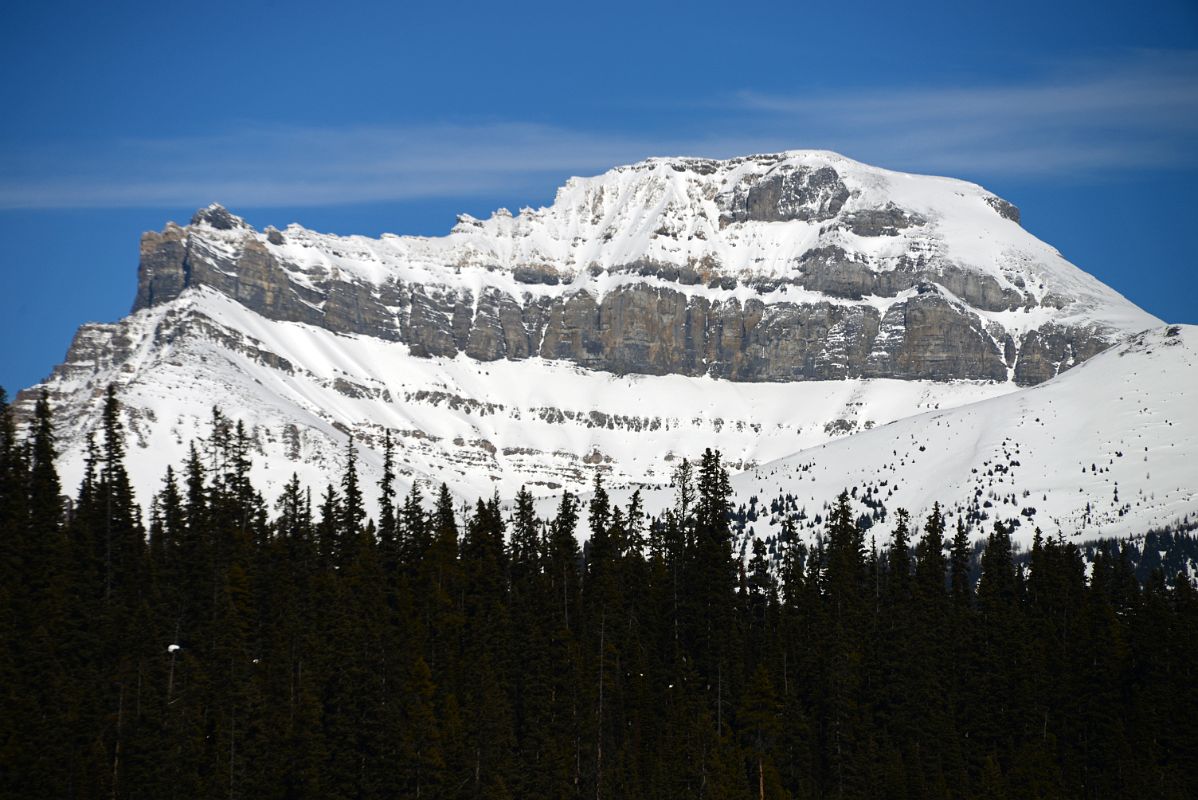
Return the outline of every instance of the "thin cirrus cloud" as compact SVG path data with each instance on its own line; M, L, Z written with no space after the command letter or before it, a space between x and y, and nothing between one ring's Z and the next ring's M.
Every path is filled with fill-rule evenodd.
M253 126L224 134L165 139L130 139L92 144L8 150L0 159L0 209L35 208L191 206L216 200L241 207L327 205L542 190L565 174L586 174L653 155L688 154L718 157L798 147L821 147L894 168L976 177L1001 175L1053 179L1091 176L1114 170L1198 167L1198 53L1143 53L1103 63L1077 63L1034 82L988 86L828 92L784 95L745 91L704 111L708 118L686 128L710 130L707 136L594 132L544 124L502 123L316 128Z
M535 181L537 176L578 169L600 170L642 151L649 143L623 137L599 136L542 125L494 123L475 125L314 128L256 126L221 135L116 141L80 154L60 146L22 154L18 164L10 151L11 166L0 165L0 173L20 173L0 180L0 208L46 208L192 205L216 199L243 207L321 205L478 194Z
M1198 165L1198 52L1145 52L1101 62L1075 62L1038 81L1003 85L788 95L741 92L732 103L746 112L761 114L817 140L832 142L862 158L919 170L1059 178L1071 174L1085 176L1111 169L1193 168Z

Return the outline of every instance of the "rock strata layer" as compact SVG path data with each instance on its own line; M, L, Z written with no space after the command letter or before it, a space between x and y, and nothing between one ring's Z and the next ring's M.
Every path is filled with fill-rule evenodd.
M476 292L468 288L393 280L376 284L325 273L305 282L293 281L294 265L284 265L261 237L248 233L234 251L210 247L195 222L189 227L174 226L143 236L135 311L174 299L190 286L213 288L269 319L306 323L339 333L364 335L406 344L420 357L452 357L462 353L476 360L543 358L569 361L586 368L617 373L705 375L739 381L823 380L856 377L945 380L1007 380L1009 367L1018 384L1035 384L1107 347L1108 342L1090 332L1053 325L1029 331L1016 341L993 335L974 309L1019 310L1028 298L988 277L953 267L935 272L916 265L880 273L835 246L811 250L796 265L792 279L759 282L748 299L726 294L738 285L734 278L716 279L712 295L687 289L705 285L694 270L634 265L611 271L652 280L624 284L601 293L586 285L549 294L513 294L491 286ZM789 287L827 295L826 300L794 301L785 298ZM868 297L894 298L883 311L874 304L856 302Z
M484 221L463 214L447 237L339 237L316 234L297 226L260 232L218 204L198 211L187 226L174 225L143 235L135 311L172 301L191 287L209 287L272 320L295 322L404 344L419 358L466 356L477 361L551 359L614 373L704 375L743 382L875 378L1043 382L1111 345L1129 332L1157 322L1020 229L1018 208L970 183L881 171L826 152L795 152L727 160L656 159L565 184L552 206L514 215L502 209Z

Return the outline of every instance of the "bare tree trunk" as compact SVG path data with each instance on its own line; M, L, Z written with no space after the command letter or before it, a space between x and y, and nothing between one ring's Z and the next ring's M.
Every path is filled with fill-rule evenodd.
M717 735L722 735L722 663L717 666Z
M235 742L236 722L235 708L231 714L230 727L230 743L229 766L229 776L228 795L231 800L233 800L234 794L235 758Z
M117 786L118 788L119 768L122 740L123 716L124 685L122 682L120 689L118 705L117 736L114 749L114 754L112 776L111 797L115 800L118 795Z
M109 602L111 598L113 581L113 567L112 518L112 510L111 489L106 492L106 514L105 537L105 603Z
M601 615L601 621L599 651L599 676L598 699L597 744L596 800L600 800L602 775L602 744L603 722L604 676L605 632L605 611Z
M567 576L567 571L565 567L563 567L562 577L563 599L563 616L565 628L568 632L570 628L569 621L568 603L569 595Z

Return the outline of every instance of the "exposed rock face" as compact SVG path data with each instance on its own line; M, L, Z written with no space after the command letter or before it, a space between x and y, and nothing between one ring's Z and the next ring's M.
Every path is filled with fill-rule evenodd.
M934 266L905 258L895 269L877 272L838 246L828 246L808 251L795 266L799 273L795 282L804 288L842 298L859 300L866 296L893 297L922 283L937 283L973 307L991 311L1013 310L1036 302L1013 288L1003 287L991 276L964 270L953 265L939 264Z
M868 377L1005 380L1012 363L1018 384L1036 384L1106 348L1108 342L1088 331L1052 326L1025 334L1019 342L991 330L970 308L950 300L937 286L975 308L997 311L1017 309L1035 301L989 276L942 264L934 266L909 260L892 270L879 271L839 246L810 249L796 264L794 279L755 282L759 294L772 295L788 284L829 296L825 302L791 302L774 295L766 300L712 299L683 290L705 284L695 268L651 263L632 264L610 272L668 282L677 288L645 283L625 284L598 298L585 288L573 292L564 287L554 296L514 295L487 287L476 299L469 289L399 282L369 283L317 269L301 283L267 246L283 239L281 232L244 236L235 250L213 246L200 228L170 225L162 232L144 234L135 310L171 300L189 286L209 286L271 319L308 323L340 333L361 334L408 344L417 357L451 357L461 352L476 360L541 358L571 361L585 367L617 373L706 375L740 381L787 381ZM820 215L839 207L841 193L832 177L796 171L745 192L740 213L752 216ZM880 236L921 221L892 206L874 212L849 215L846 224L861 235ZM196 221L218 231L252 228L217 206L197 213ZM524 269L514 275L518 284L557 287L560 279L550 272ZM872 305L834 302L874 297L893 298L913 290L882 313ZM739 285L734 277L711 278L710 288L733 289Z
M1014 374L1016 381L1022 385L1030 385L1042 382L1071 367L1088 359L1109 347L1109 343L1086 329L1069 328L1050 324L1025 334L1020 345L1018 359L1015 363Z
M205 224L217 230L232 230L238 228L250 228L246 222L218 204L214 204L199 210L192 216L191 225Z
M1014 222L1017 224L1021 224L1021 217L1020 210L1013 204L1001 198L994 196L986 197L986 202L998 212L1001 216Z
M858 236L897 236L900 230L925 224L927 220L915 213L906 211L889 202L885 207L878 209L867 209L847 214L844 221L847 228Z
M823 302L712 300L680 290L700 283L695 271L634 266L628 272L676 279L679 289L639 283L618 287L599 299L585 289L552 297L517 297L488 288L476 299L469 290L392 282L379 285L325 278L309 288L293 282L266 246L251 238L238 255L228 258L188 240L182 229L173 226L163 233L145 235L137 309L165 301L189 286L213 287L268 318L309 323L340 333L357 333L407 343L418 357L452 357L460 352L481 361L538 357L571 361L588 368L618 373L709 375L740 381L820 380L862 376L944 380L956 378L1005 380L1003 343L994 341L977 315L943 297L931 284L921 284L922 293L892 305L884 319L873 306ZM840 252L817 253L805 262L798 285L836 297L859 299L866 294L895 296L918 283L920 272L874 273ZM1037 359L1020 373L1028 382L1043 380L1046 370L1063 361L1061 333L1032 340ZM983 303L993 299L973 276L958 276L962 293Z
M1040 383L1112 344L1128 325L1127 303L1023 231L992 215L1019 223L1018 208L972 184L888 173L826 153L789 153L720 161L689 159L648 161L592 179L571 179L550 208L512 214L502 210L485 221L462 214L449 237L332 238L294 227L259 231L217 204L197 212L188 226L172 225L142 238L136 311L171 301L190 287L208 287L268 318L406 344L418 358L466 356L477 361L552 359L615 373L706 375L740 381L791 381L866 377L939 380L968 379ZM1116 310L1116 326L1087 321L1091 309Z
M128 359L133 344L126 338L119 324L88 323L80 327L73 338L64 362L56 366L52 375L52 380L68 382L123 363Z
M147 232L142 237L140 247L140 258L138 274L138 291L132 308L136 311L174 299L191 283L187 261L188 234L186 230L174 225L169 225L162 233Z
M812 170L804 167L790 168L784 166L749 184L737 187L729 194L721 197L723 208L721 221L726 223L750 221L774 222L795 220L810 221L823 221L836 216L850 196L849 190L832 167L822 167Z
M341 333L359 333L394 340L399 338L394 322L394 315L387 307L401 305L403 297L395 285L369 286L357 282L325 278L313 289L293 281L262 240L254 236L245 236L234 256L214 248L201 236L191 235L191 230L170 225L161 233L145 233L142 239L138 291L133 307L134 311L173 299L189 286L209 286L269 318L317 325ZM206 220L214 215L223 230L249 226L218 206L197 212L196 219Z
M868 358L866 376L871 377L946 380L957 378L984 380L1004 380L1007 375L1004 353L983 329L979 319L974 315L953 306L927 284L919 287L922 293L904 302L891 306L882 321L873 349Z

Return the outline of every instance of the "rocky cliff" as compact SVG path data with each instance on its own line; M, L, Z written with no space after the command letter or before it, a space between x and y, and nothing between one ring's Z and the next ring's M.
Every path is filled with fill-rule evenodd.
M567 184L552 207L513 216L502 210L486 221L462 216L451 235L439 239L387 236L380 240L320 235L295 226L259 232L219 205L198 211L188 226L172 225L143 237L135 311L173 300L189 287L209 286L268 318L405 343L417 357L451 357L461 353L481 361L541 357L615 373L705 375L738 381L784 381L876 377L937 380L970 379L1038 383L1108 347L1122 335L1157 322L1076 269L1020 228L1017 208L969 183L888 173L827 153L792 153L726 161L658 159Z

